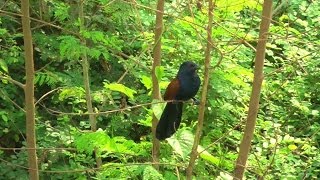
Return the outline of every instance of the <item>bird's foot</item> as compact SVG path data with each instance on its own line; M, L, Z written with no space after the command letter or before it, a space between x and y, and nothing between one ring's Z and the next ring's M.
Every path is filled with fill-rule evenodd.
M200 105L200 101L198 99L194 98L192 98L193 105Z

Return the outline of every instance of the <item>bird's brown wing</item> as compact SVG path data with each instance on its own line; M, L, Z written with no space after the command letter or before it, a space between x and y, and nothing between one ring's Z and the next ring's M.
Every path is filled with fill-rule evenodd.
M180 87L180 84L178 78L176 78L172 80L168 86L164 95L164 100L175 100Z

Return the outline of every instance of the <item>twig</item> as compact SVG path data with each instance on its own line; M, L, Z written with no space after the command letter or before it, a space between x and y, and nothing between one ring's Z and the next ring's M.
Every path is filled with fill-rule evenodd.
M2 76L0 76L0 79L3 79L8 81L11 82L11 83L16 85L23 89L25 88L25 85L15 80L10 77Z
M39 69L34 72L40 72L46 68L51 64L56 61L53 59L52 60L43 66Z
M180 176L179 169L177 166L175 168L177 176L177 179L180 180Z
M278 134L277 131L278 133L276 126L275 128L275 123L273 123L273 127L275 131L275 138L276 142L275 142L273 155L269 164L265 170L262 176L263 177L267 175L268 171L271 167L275 160L275 157L277 152L277 148L279 144L278 138Z
M179 164L161 163L132 163L122 164L110 163L97 168L87 168L83 169L67 170L54 170L56 171L50 170L39 170L39 172L48 173L54 173L58 174L63 173L71 173L84 172L88 172L97 171L112 167L121 167L128 166L147 165L153 165L157 164L158 165L162 165L180 167L184 167L184 164ZM34 170L34 169L7 161L7 160L0 158L0 160L8 165L13 167L17 167L28 170Z
M9 1L10 0L7 0L7 2L6 0L0 8L1 9L2 9L6 6Z
M127 69L121 76L118 80L117 83L120 83L128 73L129 71L129 69Z
M220 54L219 59L215 66L212 67L212 70L214 70L219 66L220 66L221 63L223 59L223 53L219 50L221 49L216 48L218 47L213 46L214 50L215 48L219 54Z
M129 2L124 0L120 0L126 3L141 7L145 9L151 10L155 12L162 13L163 15L167 15L174 18L178 19L182 21L187 22L194 25L205 29L206 28L202 26L202 25L194 23L194 22L186 20L186 19L172 15L168 13L161 11L160 11L156 9L151 8L147 6L141 4Z
M189 102L187 101L182 101L170 100L168 101L160 101L156 102L146 103L141 104L129 107L117 109L102 112L94 113L71 113L58 111L48 108L44 105L42 104L41 106L45 108L47 111L56 115L71 115L78 116L93 115L104 115L117 112L125 111L141 107L151 105L163 103L172 102Z
M57 87L59 88L56 88L46 93L37 100L35 104L36 106L40 101L41 103L42 98L43 99L47 96L55 91L60 90L58 89L62 89L62 87Z
M24 112L26 111L9 97L1 90L1 94L6 98L8 99L6 100L8 100L15 106L19 109L23 111Z
M0 147L0 150L15 150L13 151L20 150L66 150L77 151L77 149L75 148L29 148L25 147L21 148L10 148Z
M80 37L80 34L70 31L59 26L45 21L30 17L27 17L31 20L45 24L49 26L51 26L57 29L59 29L74 35L78 37ZM2 10L0 10L0 13L2 13L6 15L13 16L23 17L22 16L22 14L15 13Z
M242 122L239 123L230 130L229 131L225 133L220 137L212 143L210 144L205 148L201 151L198 153L200 154L207 150L221 140L226 137L228 137L226 136L230 134L228 133L230 133L236 129L236 128L240 126Z

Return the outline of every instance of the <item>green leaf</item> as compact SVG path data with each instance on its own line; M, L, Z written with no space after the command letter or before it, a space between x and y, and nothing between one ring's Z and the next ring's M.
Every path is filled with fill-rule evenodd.
M0 35L3 35L7 33L7 30L6 29L0 28Z
M319 116L319 111L317 110L312 110L311 113L313 116Z
M180 129L170 138L167 139L167 140L170 145L174 150L177 153L185 160L188 156L191 151L193 145L194 137L191 131L184 129Z
M164 179L162 175L162 174L159 173L155 168L151 166L148 166L144 168L143 175L143 180L162 180Z
M204 148L200 146L198 146L198 150L197 148L198 153L202 153L200 155L200 157L203 159L213 164L218 166L220 164L220 160L209 153L208 151L204 150Z
M166 103L158 103L162 101L155 99L153 99L152 104L152 110L158 120L159 120L163 111L165 107Z
M55 7L56 7L54 11L53 10L55 18L60 19L58 20L62 21L68 18L69 16L69 11L68 13L70 6L68 4L64 3L55 3Z
M7 113L2 113L1 115L2 119L6 122L8 122L8 118Z
M66 99L71 97L75 97L80 99L84 97L85 93L85 90L81 87L70 87L62 89L59 95L59 100L62 101Z
M292 151L296 150L297 148L297 146L293 144L289 144L291 145L288 145L288 148Z
M102 33L104 32L98 31L83 31L81 32L84 37L88 39L90 39L95 43L101 42L106 43L107 43L107 41L104 34Z
M83 53L86 52L88 48L83 46L81 46L80 40L75 37L71 36L63 36L58 38L60 41L61 39L60 48L60 55L65 58L72 60L78 60Z
M102 54L105 60L108 60L110 58L110 54L107 52L103 52Z
M101 55L101 51L98 49L94 48L90 48L89 50L88 48L88 56L89 56L95 59L99 59L100 55Z
M143 75L141 76L141 80L140 80L142 84L143 82L143 84L148 90L152 88L152 81L150 77Z
M172 137L167 139L167 140L170 145L175 151L177 153L184 159L188 158L187 157L190 153L192 149L194 138L194 136L190 130L182 129L180 130L178 130ZM221 163L220 159L212 155L207 151L200 145L199 145L196 152L201 153L200 156L200 157L205 160L217 166ZM224 165L224 166L228 166L226 162ZM227 168L232 168L231 165Z
M117 91L122 93L128 96L129 98L134 99L134 94L138 93L134 90L125 86L125 85L117 83L112 83L110 84L106 83L105 82L104 87L113 91Z
M155 74L158 80L158 82L160 82L164 74L164 67L160 66L157 66L155 69Z
M168 87L166 86L168 86L170 82L168 81L161 81L159 85L160 87L160 89L164 89Z
M148 114L147 113L146 117L143 117L143 119L139 119L138 122L139 124L147 127L152 127L152 116Z
M225 10L229 12L238 12L242 10L246 7L251 8L259 8L259 4L256 1L252 0L227 0L229 1L221 0L217 0L216 2L216 6L220 8L218 9L222 9Z
M104 150L111 151L111 152L114 151L114 145L111 141L110 139L112 139L103 131L95 131L97 132L83 133L79 134L75 136L75 144L77 149L81 152L85 152L89 154L93 152L95 148L99 148L100 150L103 146Z
M6 73L8 73L8 67L6 63L3 59L0 59L0 69L1 69Z

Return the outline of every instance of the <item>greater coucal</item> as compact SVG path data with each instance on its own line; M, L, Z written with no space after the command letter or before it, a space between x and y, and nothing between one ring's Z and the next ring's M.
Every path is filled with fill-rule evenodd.
M200 85L200 79L196 71L198 67L196 64L190 61L186 61L181 64L177 76L172 80L168 86L164 95L164 100L177 100L172 102L167 102L167 103L159 121L156 130L156 139L163 140L173 135L179 127L181 120L182 115L183 101L189 100L195 96L199 89Z

